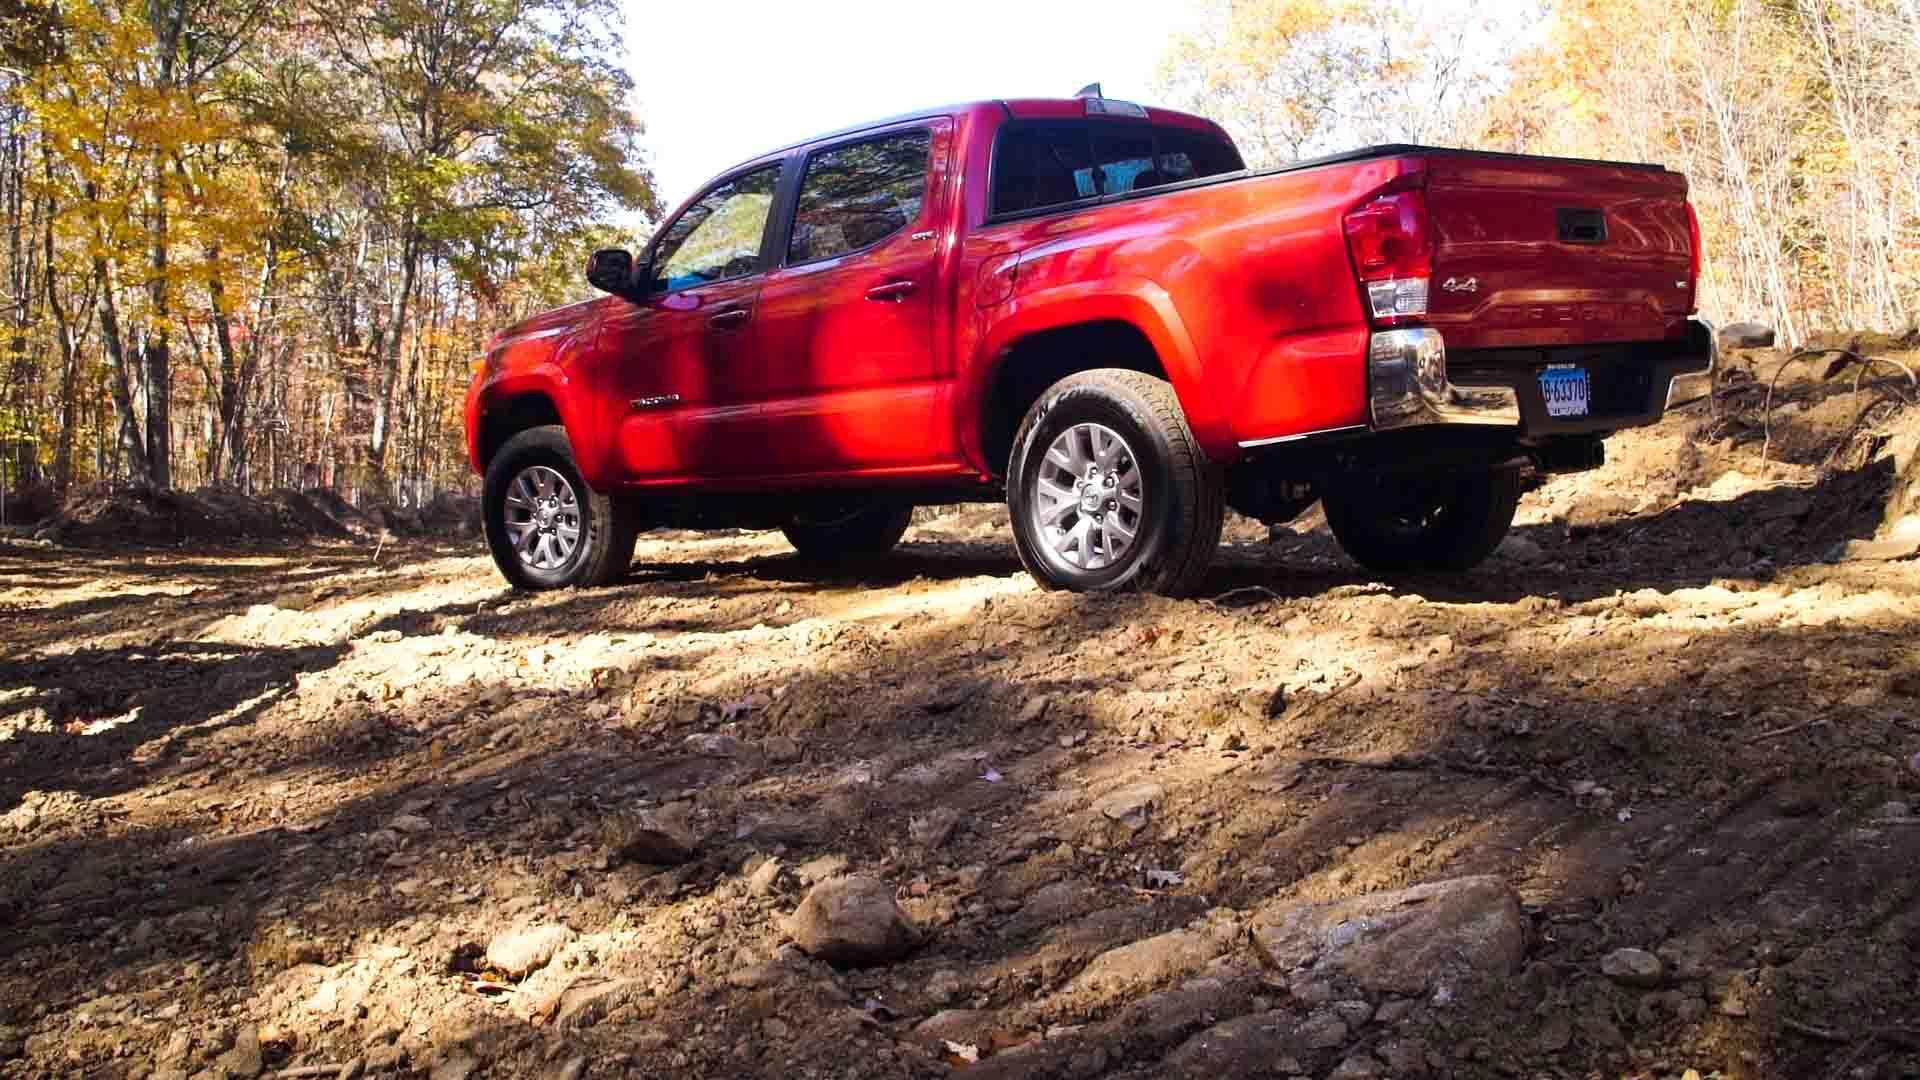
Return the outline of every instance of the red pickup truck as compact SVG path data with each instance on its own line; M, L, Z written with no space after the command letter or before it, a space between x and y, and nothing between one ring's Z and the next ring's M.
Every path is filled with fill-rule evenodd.
M1463 570L1486 558L1510 527L1525 471L1576 471L1601 463L1603 437L1705 393L1714 338L1693 313L1701 250L1684 177L1660 167L1391 145L1251 172L1221 127L1200 117L1098 97L981 102L878 121L769 152L722 174L672 214L644 252L597 251L585 275L605 296L531 317L494 338L467 397L466 427L472 465L484 474L485 535L500 569L515 586L541 588L608 582L626 570L638 531L656 526L780 528L805 557L872 557L898 542L916 505L1005 499L1021 560L1045 587L1189 592L1200 585L1228 507L1270 523L1290 520L1319 500L1343 549L1376 571Z

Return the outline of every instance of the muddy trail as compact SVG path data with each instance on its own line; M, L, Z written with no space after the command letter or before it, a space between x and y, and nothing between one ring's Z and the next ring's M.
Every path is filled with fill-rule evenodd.
M841 570L800 563L775 534L646 535L624 584L596 591L517 596L470 547L338 544L282 549L91 551L0 541L0 1077L465 1076L927 1077L1390 1076L1897 1077L1920 1067L1920 563L1844 557L1873 535L1896 467L1883 433L1831 454L1856 406L1813 387L1774 428L1763 467L1752 416L1684 414L1615 441L1605 470L1553 480L1527 496L1515 535L1473 575L1378 582L1343 557L1316 515L1274 530L1236 520L1202 600L1043 594L1024 576L992 506L925 516L891 557Z

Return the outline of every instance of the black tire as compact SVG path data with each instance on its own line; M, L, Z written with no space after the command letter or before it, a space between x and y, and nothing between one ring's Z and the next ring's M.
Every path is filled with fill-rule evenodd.
M1487 558L1506 536L1515 514L1522 489L1522 471L1512 468L1411 471L1368 471L1335 478L1322 498L1329 526L1345 552L1368 569L1384 573L1469 570Z
M1018 552L1027 570L1042 587L1078 591L1137 590L1173 596L1189 595L1199 587L1219 544L1226 507L1223 472L1208 461L1195 440L1171 384L1152 375L1123 369L1099 369L1068 376L1047 389L1027 412L1014 439L1008 471L1008 503ZM1141 485L1137 510L1125 511L1118 501L1087 509L1062 499L1042 509L1044 470L1066 477L1049 451L1071 432L1103 429L1120 440L1119 471L1129 474L1136 468ZM1105 551L1106 565L1086 565L1100 560L1090 549L1105 546L1089 532L1074 542L1074 531L1095 527L1109 512L1135 529L1128 548ZM1078 557L1060 553L1062 543L1077 543ZM1049 510L1067 515L1048 524ZM1100 496L1089 488L1088 497L1098 504Z
M503 576L516 588L535 590L604 585L624 575L631 561L638 529L638 515L633 502L593 491L581 480L564 428L556 424L525 429L508 440L497 452L487 467L483 491L483 525L490 551ZM579 541L557 565L545 567L530 564L513 545L508 518L508 490L528 469L550 469L571 485L579 511Z
M835 562L884 554L897 545L910 524L913 508L912 504L870 503L837 513L795 514L783 528L784 535L802 557L812 561Z

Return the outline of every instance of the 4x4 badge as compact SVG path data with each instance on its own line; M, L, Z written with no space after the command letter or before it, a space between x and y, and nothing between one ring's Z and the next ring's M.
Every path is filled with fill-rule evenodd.
M1463 280L1451 277L1441 284L1445 291L1457 293L1463 292L1470 293L1477 292L1478 286L1477 277L1470 277Z

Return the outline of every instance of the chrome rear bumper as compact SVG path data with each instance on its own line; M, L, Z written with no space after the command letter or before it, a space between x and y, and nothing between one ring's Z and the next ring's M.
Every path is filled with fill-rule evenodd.
M1468 352L1451 369L1442 333L1429 327L1377 331L1370 340L1367 371L1371 428L1384 431L1431 425L1521 426L1529 436L1600 432L1656 422L1667 409L1700 400L1710 393L1718 357L1713 326L1696 318L1687 342L1681 342ZM1549 417L1537 389L1540 364L1553 363L1561 352L1569 362L1596 365L1627 398L1616 395L1604 411L1597 401L1594 414L1571 421Z
M1420 328L1385 331L1373 334L1369 348L1368 375L1371 420L1375 431L1431 424L1467 424L1517 426L1522 422L1517 391L1509 387L1457 387L1448 380L1444 340L1436 329Z
M1691 321L1704 329L1708 345L1707 356L1707 366L1705 370L1675 374L1670 378L1664 408L1668 410L1704 399L1711 395L1718 366L1718 345L1717 328L1705 318L1696 318Z

